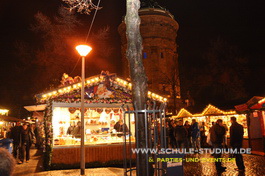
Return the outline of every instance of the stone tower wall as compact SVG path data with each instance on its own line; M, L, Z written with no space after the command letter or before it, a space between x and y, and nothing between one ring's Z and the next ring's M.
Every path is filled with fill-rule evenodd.
M166 11L159 9L148 8L146 9L140 9L139 13L141 21L140 29L143 41L143 61L146 72L148 78L149 88L159 93L164 94L170 94L170 90L168 83L168 79L172 77L174 66L175 63L178 67L178 59L176 39L179 26L170 13ZM128 62L126 58L127 41L126 36L126 27L124 22L122 22L119 27L119 33L121 37L121 44L122 42L121 50L122 54L123 74L124 77L129 77L129 73ZM178 83L177 91L180 95L180 86L179 79L177 79L177 85ZM161 91L166 89L166 91Z

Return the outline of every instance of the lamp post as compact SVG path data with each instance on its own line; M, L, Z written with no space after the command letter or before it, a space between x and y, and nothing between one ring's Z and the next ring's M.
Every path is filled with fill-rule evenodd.
M84 95L85 77L85 56L93 49L89 46L85 45L80 45L76 46L76 49L82 58L82 64L81 79L82 77L81 86L81 137L80 154L80 175L83 176L85 175L85 145L84 147L85 141L85 132L84 128L85 124L84 119Z

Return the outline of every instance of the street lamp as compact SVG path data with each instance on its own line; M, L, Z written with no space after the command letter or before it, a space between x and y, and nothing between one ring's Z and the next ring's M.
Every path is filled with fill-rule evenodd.
M84 119L84 95L85 77L85 58L87 55L92 49L90 46L86 45L79 45L75 47L77 48L76 49L82 58L82 64L81 79L82 77L81 84L82 82L81 89L81 138L80 155L80 175L83 176L85 175L85 145L84 147L85 141L85 132L84 128L85 124Z

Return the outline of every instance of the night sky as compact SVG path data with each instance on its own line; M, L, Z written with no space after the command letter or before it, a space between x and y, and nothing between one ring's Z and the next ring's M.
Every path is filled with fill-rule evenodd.
M177 39L180 67L190 68L200 64L202 57L209 47L211 41L219 37L225 40L230 44L238 47L243 54L249 61L248 66L250 70L246 87L249 98L253 96L265 96L265 86L263 77L265 73L264 69L265 65L265 49L265 17L264 8L265 2L261 0L255 0L251 1L243 0L236 0L232 1L226 0L221 1L213 0L160 0L159 4L169 10L174 16L180 27L178 33ZM64 3L59 0L52 0L48 1L40 0L25 0L21 1L17 0L10 1L6 0L0 0L0 18L1 22L0 35L0 57L1 61L0 68L0 107L5 107L10 109L12 115L20 116L24 105L31 105L34 101L33 96L36 92L27 92L30 86L27 81L23 82L15 79L20 76L24 76L23 73L16 73L13 67L19 67L18 59L16 55L15 46L16 41L27 41L36 40L36 36L29 30L30 26L34 21L34 15L39 11L49 16L56 14L58 7ZM120 63L120 43L117 28L125 14L125 0L102 0L101 6L104 7L98 13L92 31L92 33L105 26L110 26L111 44L114 49L114 53L110 59L106 61L106 65L110 65L110 71L121 74ZM84 22L88 29L92 19L92 15L79 15L80 19ZM86 74L89 76L100 73L98 72L103 68L99 65L94 71L98 73L91 72ZM31 74L26 73L25 76L29 81L31 78Z

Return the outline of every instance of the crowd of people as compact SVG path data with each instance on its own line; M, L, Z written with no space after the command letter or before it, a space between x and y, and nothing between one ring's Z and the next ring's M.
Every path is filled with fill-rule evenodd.
M170 120L172 121L167 122L167 126L168 142L169 146L173 148L191 148L198 149L202 147L200 146L207 147L206 141L206 137L205 132L206 132L204 123L201 125L198 124L195 119L192 119L192 123L191 125L189 121L185 121L184 125L183 126L182 121L176 121Z
M29 161L30 157L30 150L33 144L34 144L37 149L39 149L42 147L41 144L42 143L41 140L39 128L34 124L24 123L23 122L22 126L20 122L17 122L15 126L11 128L9 136L9 138L13 139L13 156L18 163L19 164L23 164L25 161L26 163Z
M192 119L191 125L187 120L183 125L181 121L176 121L170 120L172 121L167 122L167 129L168 147L175 148L194 148L194 152L202 147L215 149L220 148L228 148L227 139L227 133L230 129L230 147L238 150L242 148L244 131L243 126L238 123L237 122L235 117L231 117L231 125L229 130L227 125L223 124L222 119L218 119L214 124L213 122L206 136L206 127L203 121L200 126L196 119ZM245 170L242 154L238 153L234 155L236 162L237 168L234 169L243 173ZM226 167L223 167L221 162L215 162L216 170L222 172L226 170ZM212 155L216 158L222 158L222 153L215 153Z

